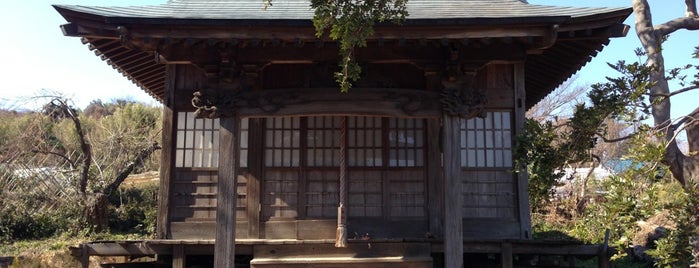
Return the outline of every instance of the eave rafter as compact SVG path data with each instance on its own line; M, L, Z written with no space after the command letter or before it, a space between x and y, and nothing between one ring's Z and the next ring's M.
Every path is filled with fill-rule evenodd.
M311 23L261 23L252 20L250 25L228 21L208 24L187 23L183 20L139 20L123 19L119 20L60 9L69 23L61 26L65 35L83 37L82 41L90 46L91 50L125 76L158 100L163 100L165 64L195 64L210 75L220 72L214 65L225 65L223 58L232 57L239 64L255 65L258 72L268 66L274 64L304 63L309 64L337 60L337 44L326 36L317 39ZM552 74L534 71L544 65L554 69L562 69L560 64L551 67L547 60L556 55L566 54L557 43L575 41L583 45L574 47L571 61L565 72L574 71L580 68L590 57L580 58L579 53L597 52L601 40L625 35L629 27L620 23L629 11L621 10L600 16L595 16L518 21L506 20L476 20L466 23L441 22L436 24L427 21L411 20L402 25L381 24L376 27L374 36L368 39L370 50L357 50L358 59L368 63L412 64L421 69L447 57L435 51L442 51L457 48L473 52L463 64L476 68L483 65L483 60L513 62L536 58L540 59L527 62L527 89L532 88L536 93L529 95L536 98L538 91L547 90L560 80L563 70ZM410 50L431 51L421 58L420 53L412 53ZM490 50L502 51L507 48L507 53L485 53ZM544 55L548 50L555 50L553 54ZM221 56L234 51L234 56ZM195 55L190 51L197 51L201 54ZM583 46L588 43L596 48ZM502 54L511 55L503 58ZM547 89L536 89L543 86Z

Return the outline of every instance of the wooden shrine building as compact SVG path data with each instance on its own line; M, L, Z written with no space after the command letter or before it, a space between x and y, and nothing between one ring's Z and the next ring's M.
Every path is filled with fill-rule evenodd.
M260 0L170 0L164 5L128 7L54 6L69 23L61 26L65 36L79 37L95 54L162 103L164 108L157 239L121 247L122 254L172 256L172 267L185 267L192 256L212 255L216 267L231 267L236 263L258 267L410 267L463 267L464 254L476 249L471 242L509 242L495 245L504 256L512 256L512 245L531 238L526 172L514 172L513 156L514 138L522 129L525 111L583 66L614 37L624 36L629 28L621 23L632 11L628 8L579 8L532 5L520 0L409 0L407 20L400 25L378 24L366 47L356 50L356 58L362 67L362 76L347 93L340 93L333 76L339 61L337 42L316 37L308 0L277 0L265 11ZM86 254L102 254L93 246ZM503 258L503 267L513 260Z

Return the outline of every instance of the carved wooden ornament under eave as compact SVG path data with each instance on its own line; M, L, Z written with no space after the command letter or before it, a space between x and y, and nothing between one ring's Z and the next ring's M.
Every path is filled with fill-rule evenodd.
M299 95L291 91L274 91L268 92L237 89L205 89L194 92L192 100L192 105L196 108L195 117L200 118L208 118L231 117L239 115L240 111L248 111L253 110L260 114L270 115L274 114L287 105L298 102ZM249 112L243 114L250 116Z
M440 101L442 105L443 112L449 115L468 119L478 117L484 118L486 116L485 105L487 102L486 96L476 89L450 89L446 88L440 93L441 97Z
M238 101L240 94L240 90L219 90L206 89L193 92L193 97L191 101L192 105L196 108L195 115L196 118L209 118L230 117L235 116L237 108L236 107L236 101Z
M469 119L475 117L485 117L485 106L487 100L482 90L474 88L475 77L477 73L477 68L470 71L464 71L464 67L460 60L459 50L454 49L451 52L448 65L445 70L446 77L443 78L442 83L443 88L440 94L440 101L442 105L442 109L444 113L453 116Z

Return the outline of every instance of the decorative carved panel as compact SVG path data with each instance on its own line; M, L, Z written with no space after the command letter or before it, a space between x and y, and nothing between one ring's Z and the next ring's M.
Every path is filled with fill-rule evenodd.
M458 50L453 50L450 55L449 63L445 71L447 76L442 80L443 91L442 89L440 101L442 105L443 112L449 115L460 117L462 118L485 117L485 105L487 101L483 90L474 88L474 78L477 74L478 68L466 72L464 66L459 61L459 55Z
M354 89L348 93L341 93L335 88L323 88L319 89L290 89L268 90L242 90L238 89L226 90L202 90L195 92L192 101L193 106L197 108L197 115L205 117L237 116L246 116L250 117L263 116L344 115L363 115L409 117L436 117L440 116L439 105L439 94L435 92L405 89Z

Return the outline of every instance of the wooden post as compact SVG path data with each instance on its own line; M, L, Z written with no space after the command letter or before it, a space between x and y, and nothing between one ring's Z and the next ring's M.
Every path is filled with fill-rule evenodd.
M88 243L84 243L80 245L81 253L80 260L81 268L89 268L89 248Z
M162 125L163 129L161 143L161 155L159 189L158 204L157 227L157 238L162 239L170 238L169 218L170 212L170 187L174 166L174 145L176 130L175 119L175 89L176 65L166 65L167 74L166 76L165 97L162 115Z
M444 229L445 267L454 268L463 268L463 234L462 203L462 185L460 177L460 138L459 118L454 116L443 115L443 147L444 191L445 217L444 221L445 227Z
M427 171L428 176L427 180L428 186L428 205L429 229L431 234L435 237L444 237L443 226L443 205L442 198L444 195L444 186L442 178L441 162L440 129L439 118L435 119L428 119L426 133L428 150L427 153Z
M502 268L512 268L513 266L513 259L512 244L510 243L502 243L501 246L501 260Z
M172 268L185 268L186 262L186 257L184 247L184 245L180 244L176 244L178 245L174 245L172 250L173 252Z
M528 188L528 174L526 169L521 169L516 175L517 180L516 183L518 190L518 196L520 228L520 238L525 239L531 239L531 229L530 208ZM516 63L514 66L514 96L515 101L514 105L515 109L515 114L514 118L515 126L515 135L521 134L524 129L526 108L525 107L526 100L525 91L525 67L524 63Z
M226 117L220 118L219 143L218 191L217 196L216 221L216 237L214 255L214 267L219 268L227 268L234 267L235 261L235 238L236 210L237 190L236 192L237 178L236 174L238 146L239 146L237 134L238 126L238 120L234 117Z
M261 193L261 180L262 176L263 162L260 157L248 157L248 166L249 174L247 185L247 201L248 229L248 238L260 238L260 211L261 205L260 201ZM249 118L249 132L248 139L249 141L248 154L254 156L262 155L264 139L264 135L262 127L262 119L258 118Z
M346 139L347 127L347 117L341 117L340 140L340 157L339 192L339 203L337 215L337 225L335 247L343 248L347 246L347 216L345 204L346 204L347 188L347 171L346 148L347 143Z

